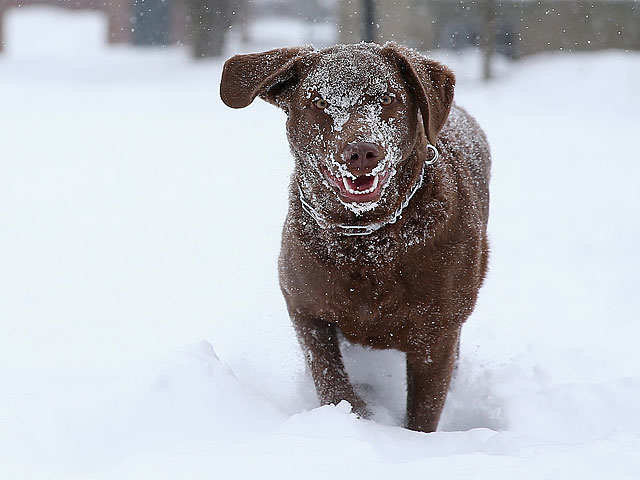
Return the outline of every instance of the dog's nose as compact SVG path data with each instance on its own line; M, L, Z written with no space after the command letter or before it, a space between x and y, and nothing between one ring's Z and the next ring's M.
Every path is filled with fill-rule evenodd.
M343 157L344 161L351 172L356 175L363 175L371 172L378 164L380 152L378 146L372 143L364 142L357 142L347 145L343 153Z

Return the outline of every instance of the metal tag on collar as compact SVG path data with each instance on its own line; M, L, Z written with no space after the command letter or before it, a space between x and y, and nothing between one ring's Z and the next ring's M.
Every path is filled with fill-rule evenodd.
M427 160L425 161L425 165L431 165L435 163L436 163L439 158L439 152L435 146L431 144L427 144L427 150L431 150L432 151L434 155L432 159L431 160Z

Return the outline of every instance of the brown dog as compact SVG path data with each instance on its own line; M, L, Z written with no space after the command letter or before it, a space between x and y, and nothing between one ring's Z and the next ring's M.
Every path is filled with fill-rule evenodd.
M487 268L488 249L486 227L488 218L490 155L485 136L472 117L453 103L455 77L448 68L407 48L392 44L363 44L341 45L318 51L308 47L279 49L256 54L234 56L225 63L221 84L221 98L233 109L248 106L257 95L287 112L287 135L296 162L290 185L290 205L283 232L280 260L280 284L290 315L310 367L320 401L325 404L348 400L359 415L368 416L369 411L348 380L339 348L339 334L355 344L407 352L407 427L428 432L437 428L456 359L461 327L472 311Z

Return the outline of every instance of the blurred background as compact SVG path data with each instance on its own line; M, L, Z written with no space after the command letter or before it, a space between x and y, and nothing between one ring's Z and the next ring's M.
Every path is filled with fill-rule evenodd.
M504 0L266 0L0 0L0 49L8 47L2 34L5 18L12 10L44 5L71 10L90 10L98 12L105 22L103 35L104 41L113 44L166 47L172 45L188 45L194 58L218 57L230 51L246 49L252 44L278 46L291 44L291 25L301 32L295 40L322 46L335 43L351 43L363 40L379 42L394 41L425 51L444 49L451 51L473 50L483 52L482 74L485 79L492 76L492 58L495 54L508 59L517 59L536 53L554 51L575 52L608 49L640 50L640 8L637 1L621 0Z

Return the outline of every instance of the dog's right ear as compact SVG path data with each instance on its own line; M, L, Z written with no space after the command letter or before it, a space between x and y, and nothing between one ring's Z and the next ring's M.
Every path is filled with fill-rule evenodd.
M236 55L226 61L223 69L220 87L220 94L223 101L227 106L234 108L242 108L247 106L258 96L273 104L282 108L286 108L286 95L298 81L301 62L306 55L314 50L311 46L306 47L282 48L254 54Z

